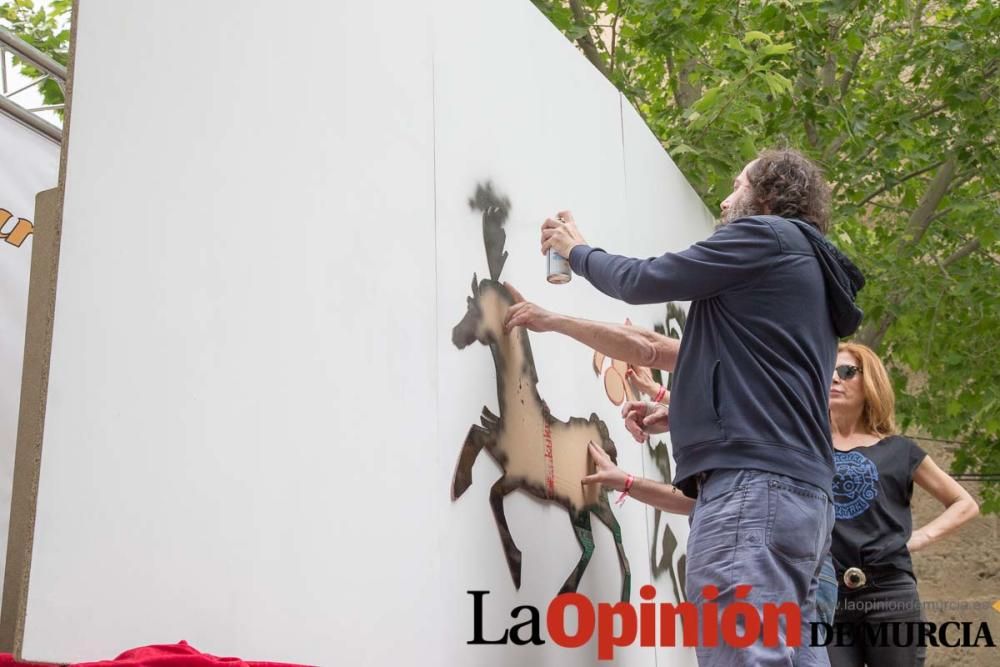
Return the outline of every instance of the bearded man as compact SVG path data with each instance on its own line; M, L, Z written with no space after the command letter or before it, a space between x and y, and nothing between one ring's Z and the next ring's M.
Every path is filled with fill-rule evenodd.
M669 420L676 470L674 484L695 501L687 550L686 589L688 600L700 605L713 601L721 611L734 602L748 602L762 615L763 605L792 603L800 607L803 626L813 617L819 570L828 550L834 515L831 486L834 472L828 404L828 393L840 338L855 332L863 315L853 300L865 281L855 266L824 238L829 224L829 189L818 167L794 150L769 150L747 165L735 180L733 193L722 203L722 222L709 238L685 250L648 259L622 258L586 244L569 210L542 225L542 253L551 249L569 258L572 269L603 293L631 304L691 301L685 332L677 354ZM802 638L790 617L784 617L776 646L762 637L747 648L737 648L720 639L714 648L704 636L697 650L699 665L780 665L829 664L824 651L795 646ZM643 426L647 432L667 430L666 415L644 415L645 404L632 404L626 410L631 429ZM600 482L617 487L619 474L598 460ZM739 637L767 628L737 615Z

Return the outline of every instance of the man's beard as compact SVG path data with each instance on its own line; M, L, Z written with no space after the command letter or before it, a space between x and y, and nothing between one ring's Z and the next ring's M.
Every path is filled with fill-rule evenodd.
M716 228L726 225L740 218L764 214L760 206L758 206L751 194L747 193L734 202L730 208L722 212L722 213L716 224Z

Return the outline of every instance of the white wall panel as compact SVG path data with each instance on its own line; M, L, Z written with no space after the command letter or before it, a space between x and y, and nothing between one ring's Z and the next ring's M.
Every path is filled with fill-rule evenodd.
M512 583L488 499L500 469L484 451L474 465L472 486L453 502L451 484L462 442L484 406L498 410L494 363L486 346L455 347L450 333L466 312L472 277L488 277L480 214L467 201L486 181L511 201L503 279L546 308L588 318L650 327L664 319L663 305L632 307L603 296L578 276L564 287L546 284L538 230L545 217L569 207L591 244L642 257L681 248L707 234L710 216L631 108L527 0L436 0L432 3L299 2L304 18L286 33L262 0L164 3L81 0L59 282L36 531L23 657L62 662L104 658L130 646L184 638L208 652L305 663L597 665L595 643L578 649L472 646L472 590L487 590L485 634L500 635L516 605L531 604L544 611L580 557L566 510L516 491L506 498L506 517L523 556L520 591ZM531 334L540 395L559 420L596 414L607 424L624 469L652 473L647 451L629 437L592 366L592 350L554 334ZM633 499L615 510L631 566L633 603L643 583L656 583L663 601L674 601L671 585L650 578L652 513ZM594 520L595 553L578 589L596 602L619 599L621 575L612 534ZM635 646L616 651L616 664L655 666L657 652ZM691 650L659 653L679 664L694 664ZM687 523L680 517L670 523L683 543Z
M170 2L81 1L61 257L37 524L23 654L28 659L65 662L105 658L130 646L185 639L207 652L319 664L347 661L390 664L402 649L434 652L425 642L435 623L436 538L427 497L433 491L435 427L433 170L431 61L428 13L416 3L309 3L307 19L279 25L272 2Z
M467 202L479 183L489 182L512 202L505 230L508 256L502 275L527 297L553 310L604 319L619 319L624 306L603 296L578 277L560 287L545 281L546 262L539 251L541 222L561 209L572 209L585 234L613 239L626 204L619 99L614 89L529 2L443 0L436 5L434 34L438 237L439 365L439 433L445 462L440 489L447 492L464 437L484 406L499 411L494 366L489 349L477 343L460 351L450 341L451 328L464 316L473 276L488 277L480 213L471 211ZM471 637L472 605L466 590L491 590L486 602L486 637L497 637L513 623L509 614L516 605L533 604L543 612L579 560L581 551L567 513L560 505L542 502L518 490L504 501L508 523L522 555L522 586L514 588L489 502L489 491L502 472L484 450L476 462L472 487L446 509L445 550L452 558L443 587L446 608L457 610L459 620L447 642L451 664L507 665L516 658L540 665L597 664L595 642L573 651L549 643L543 647L510 647L505 651L464 644ZM592 350L552 333L529 335L542 396L556 418L589 417L594 411L608 424L624 465L641 466L638 450L622 437L627 434L592 370ZM595 552L578 590L595 601L618 601L621 575L611 533L593 518ZM643 509L634 503L617 512L632 570L632 598L648 577ZM618 664L652 665L652 654L633 649L619 651Z

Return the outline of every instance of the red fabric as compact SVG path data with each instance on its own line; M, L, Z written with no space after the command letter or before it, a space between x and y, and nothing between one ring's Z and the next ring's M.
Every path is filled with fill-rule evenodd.
M214 656L200 652L182 640L177 644L148 646L128 650L113 660L78 664L72 667L244 667L305 667L282 663L245 661L239 658ZM0 654L0 667L50 667L33 663L15 662L10 654Z
M46 665L38 665L37 663L15 662L11 654L0 653L0 667L51 667Z

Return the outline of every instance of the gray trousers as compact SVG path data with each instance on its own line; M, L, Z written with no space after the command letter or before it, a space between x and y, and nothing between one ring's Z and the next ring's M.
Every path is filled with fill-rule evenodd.
M784 616L780 623L777 646L765 646L762 623L761 638L746 648L736 648L722 640L721 631L716 647L703 646L703 635L696 650L699 667L830 666L825 647L810 647L810 622L816 618L816 600L820 571L829 549L835 509L826 493L820 488L785 476L757 470L725 470L713 470L701 485L698 499L690 519L691 530L688 538L686 585L687 599L700 607L706 602L704 586L716 586L719 629L726 624L725 608L735 602L746 602L757 610L759 618L764 618L763 606L791 603L801 608L801 646L788 647ZM736 619L737 635L743 636L753 631L740 616L730 616ZM737 586L751 586L749 594L737 600ZM704 632L705 622L703 618L699 628Z

